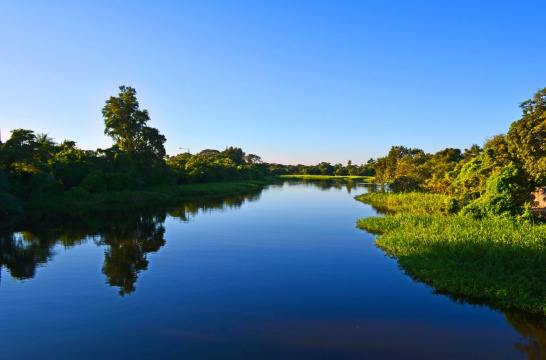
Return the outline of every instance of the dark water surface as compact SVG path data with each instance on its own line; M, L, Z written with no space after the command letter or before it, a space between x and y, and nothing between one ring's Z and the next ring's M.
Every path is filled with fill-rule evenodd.
M539 316L492 311L488 308L457 303L404 275L393 261L374 246L374 236L354 228L357 219L377 214L372 207L355 201L352 197L369 190L364 184L332 182L284 182L254 193L185 203L176 208L131 212L93 213L78 217L36 217L1 233L0 266L0 359L400 359L544 359L546 352L546 322Z

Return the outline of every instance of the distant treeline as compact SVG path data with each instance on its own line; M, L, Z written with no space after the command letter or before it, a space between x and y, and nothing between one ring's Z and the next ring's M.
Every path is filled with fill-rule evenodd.
M532 191L537 187L546 185L546 88L537 92L532 99L523 102L520 106L523 111L522 118L512 124L507 134L500 134L486 140L483 148L475 144L464 150L448 148L431 155L420 149L401 146L393 146L387 156L376 159L372 166L376 170L375 181L382 183L390 183L390 189L400 192L415 191L426 191L447 194L451 196L446 206L453 212L481 217L492 215L497 216L514 216L525 205L533 205Z
M375 176L375 171L372 165L376 162L371 158L366 164L360 165L353 165L350 159L345 167L340 163L332 165L331 163L326 162L322 162L317 165L285 165L272 163L267 165L271 175L315 175L338 176Z

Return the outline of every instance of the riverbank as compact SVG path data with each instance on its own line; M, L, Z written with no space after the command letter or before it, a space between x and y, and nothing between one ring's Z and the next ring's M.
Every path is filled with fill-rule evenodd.
M294 179L317 180L336 180L355 181L359 181L369 183L373 182L373 176L338 176L316 175L280 175L279 178L284 179Z
M487 305L500 310L515 309L546 314L546 250L546 225L535 224L510 218L486 218L478 220L463 216L447 214L444 210L448 197L437 194L409 193L403 194L374 193L357 196L356 199L379 209L387 210L389 214L383 217L372 217L358 220L357 227L377 235L376 244L390 256L396 259L401 269L413 278L429 285L438 293L446 294L459 301Z
M264 180L251 180L224 182L204 183L185 185L166 185L144 189L140 191L112 191L92 194L79 187L70 190L58 196L46 196L28 201L24 206L25 212L50 212L79 213L85 210L113 210L127 208L135 208L147 206L172 205L181 200L197 197L219 196L259 190L265 186L274 182L275 178L268 178Z

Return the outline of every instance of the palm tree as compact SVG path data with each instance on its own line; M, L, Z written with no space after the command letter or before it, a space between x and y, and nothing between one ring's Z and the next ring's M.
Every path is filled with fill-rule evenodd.
M53 157L53 154L57 145L52 138L47 135L49 134L44 133L36 134L35 142L37 143L38 154L41 162L46 162L49 158Z

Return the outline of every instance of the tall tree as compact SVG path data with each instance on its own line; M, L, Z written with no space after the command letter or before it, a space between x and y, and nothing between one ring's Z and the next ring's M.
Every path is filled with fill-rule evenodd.
M508 145L509 150L512 156L520 162L523 168L538 185L544 185L546 177L546 87L536 93L533 98L523 102L520 106L523 112L522 118L512 124L507 135Z
M165 150L164 145L166 138L156 129L145 125L150 119L147 109L141 110L136 96L136 91L133 87L119 86L120 92L118 97L111 97L107 100L105 105L102 110L105 123L105 134L113 138L120 150L126 152L141 165L148 166L162 160L165 155Z

